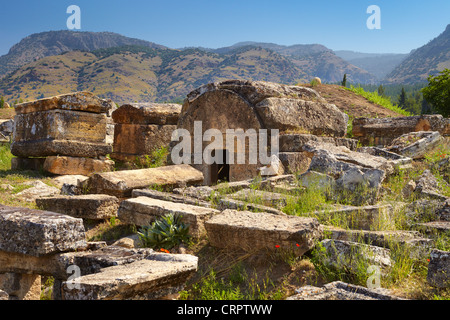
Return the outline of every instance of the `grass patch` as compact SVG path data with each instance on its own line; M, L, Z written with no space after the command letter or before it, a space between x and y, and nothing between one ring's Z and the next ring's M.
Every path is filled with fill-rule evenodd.
M390 110L395 112L404 116L411 116L413 115L409 112L401 108L396 105L392 104L390 98L379 96L377 91L371 92L367 92L361 87L355 87L351 84L350 88L344 88L342 89L348 90L355 93L356 94L365 98L369 101Z

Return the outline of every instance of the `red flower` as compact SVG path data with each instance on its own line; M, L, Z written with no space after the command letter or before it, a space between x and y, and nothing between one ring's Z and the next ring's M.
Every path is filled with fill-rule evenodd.
M171 253L169 251L163 248L161 248L160 251L166 253Z
M430 262L430 259L427 259L427 262Z
M280 246L278 245L274 246L277 248L280 248Z
M301 246L297 243L296 246L299 247Z

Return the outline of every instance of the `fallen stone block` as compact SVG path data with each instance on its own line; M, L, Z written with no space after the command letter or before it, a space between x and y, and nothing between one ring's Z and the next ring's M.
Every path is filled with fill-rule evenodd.
M113 300L156 299L182 290L186 282L197 270L198 258L190 255L181 255L159 254L156 253L144 259L122 266L122 265L105 268L98 273L84 276L77 278L72 282L63 282L62 287L62 296L63 300Z
M418 231L405 231L401 230L389 231L354 230L348 229L344 229L331 226L323 226L324 234L325 237L333 240L338 240L356 242L392 249L398 246L404 246L411 252L410 257L419 259L428 256L435 243L434 239L424 238Z
M177 203L181 203L198 206L210 208L212 206L209 202L201 200L197 198L190 197L186 195L183 195L147 189L137 189L132 191L132 198L143 197L147 197L155 199L167 201Z
M424 233L434 235L444 233L449 233L450 231L450 222L448 221L433 221L429 222L423 223L418 223L414 225L413 226L414 229L424 232Z
M178 188L173 189L173 193L180 195L194 198L206 201L210 200L212 195L213 195L214 191L211 187L207 186L188 186L190 187Z
M59 187L60 188L62 188L64 184L72 185L77 186L82 182L88 179L89 178L88 176L80 175L63 175L52 178L52 183Z
M244 203L255 204L281 209L286 206L289 196L283 194L251 189L243 189L235 193L228 195L230 198L243 201Z
M159 200L146 197L139 197L122 201L118 211L118 218L124 223L142 226L148 225L156 219L164 216L168 214L181 215L183 223L189 225L189 234L195 238L200 238L206 234L204 223L214 215L219 213L219 211L214 209L173 202Z
M257 212L264 212L277 215L286 215L285 213L275 208L243 201L232 199L226 197L218 200L218 208L223 211L224 210L229 209L246 211Z
M59 213L77 218L96 220L100 220L109 219L117 216L117 212L119 205L119 200L114 196L94 194L96 195L65 196L59 196L36 199L37 206L43 210Z
M41 197L46 197L55 195L60 193L60 189L48 185L39 180L35 180L37 181L25 182L24 185L28 185L31 187L16 194L17 197L23 199L28 202L33 202L37 199Z
M423 115L419 116L404 117L388 118L362 118L354 119L353 124L353 136L357 139L364 145L389 146L393 140L404 134L421 131L437 131L441 133L441 135L448 135L449 133L447 119L440 115Z
M358 143L358 140L355 139L339 138L323 136L317 136L309 134L282 134L279 141L280 153L303 152L303 146L310 142L328 143L337 146L343 146L353 151L356 151Z
M300 256L314 247L315 244L322 235L322 230L318 221L313 218L306 218L294 216L284 216L267 213L256 213L247 211L225 210L221 214L215 215L204 224L206 228L209 241L212 246L220 248L224 248L241 249L249 251L256 251L264 249L274 250L281 249L293 249L296 255Z
M326 284L322 287L306 286L300 288L296 290L296 294L287 298L286 300L405 300L401 298L393 295L388 290L379 288L380 289L369 289L365 287L345 283L340 281L330 283Z
M106 113L110 110L113 109L114 105L111 100L100 99L91 93L89 92L76 92L42 99L35 101L19 104L14 107L17 114L26 114L44 111L54 110L58 109L63 110L89 112L87 113L100 114Z
M279 152L278 156L285 170L285 173L296 174L300 174L305 172L308 170L311 160L309 154L302 152Z
M90 193L99 194L106 194L116 196L120 198L131 197L132 190L137 189L142 189L154 186L165 187L170 188L188 185L202 184L203 180L203 174L199 171L188 165L175 165L156 168L100 173L93 175L81 185Z
M86 247L85 232L82 220L56 213L31 209L0 206L0 250L3 251L30 255L38 257L49 254L75 250Z
M431 172L431 171L427 169L423 173L416 182L416 186L414 190L415 195L419 198L423 198L434 199L442 201L445 201L449 198L440 193L440 186L438 181L435 176Z
M387 148L387 150L395 153L415 159L422 159L426 153L432 150L444 141L444 139L439 132L430 132L423 131L419 132L412 132L401 136L392 141L391 146Z
M102 160L89 158L71 157L61 157L57 156L55 157L47 157L44 163L43 168L47 172L58 175L78 175L89 176L95 173L110 172L114 170L114 162L110 160Z
M327 209L311 212L310 215L322 218L324 220L328 219L331 221L339 221L351 229L364 230L371 230L376 229L380 230L393 228L393 220L392 218L394 210L393 206L389 204L381 204L383 205L355 206L333 206Z
M427 281L432 286L439 288L446 288L450 287L450 252L434 249L430 255L430 260L428 268Z
M169 104L147 103L135 103L133 104L127 104L123 105L112 113L112 118L116 124L137 124L146 125L150 124L161 125L177 125L182 106L178 104Z
M348 241L326 239L321 241L321 246L325 249L325 253L320 253L320 262L338 269L344 269L348 272L352 273L356 273L364 267L364 272L369 266L374 265L380 267L382 273L388 271L392 264L392 261L390 257L390 250L385 248Z

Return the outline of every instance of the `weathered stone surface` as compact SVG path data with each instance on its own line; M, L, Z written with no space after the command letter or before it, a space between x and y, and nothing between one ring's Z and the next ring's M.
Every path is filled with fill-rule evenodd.
M307 171L310 165L311 159L308 153L302 152L279 152L278 156L280 160L283 165L285 173L296 174L301 174Z
M450 287L450 252L434 249L430 255L430 260L428 268L427 281L432 286L440 288L446 288Z
M314 216L319 216L325 219L329 219L332 221L341 221L341 223L345 223L348 228L363 230L370 230L374 228L381 229L393 229L393 221L392 217L394 209L392 205L388 204L384 205L354 206L338 206L323 210L310 213Z
M214 215L219 213L219 211L214 209L166 201L154 199L146 197L139 197L122 201L118 211L118 216L121 221L128 224L132 224L140 226L145 226L152 222L156 219L168 214L182 215L182 221L189 226L189 234L197 239L206 234L204 223Z
M16 105L15 110L17 114L25 114L44 111L54 110L56 109L74 111L79 111L93 113L106 113L114 107L114 105L111 100L106 100L100 99L91 93L89 92L76 92L48 98Z
M420 199L408 204L404 208L404 215L407 219L406 218L406 223L410 226L415 225L413 224L424 222L436 220L444 220L450 221L446 212L448 208L446 202L434 199Z
M0 120L0 132L6 136L8 137L11 136L14 130L14 120L12 119L8 120Z
M220 210L224 210L228 209L248 211L257 212L263 212L278 215L286 215L285 213L275 208L258 204L243 201L230 198L226 197L219 200L218 207Z
M70 251L86 247L85 232L82 220L56 213L24 208L17 208L4 206L0 206L0 250L9 252L25 254L39 257L39 256L61 252Z
M93 251L82 251L76 252L60 253L36 257L22 254L0 251L0 273L12 272L17 273L32 273L47 276L52 276L56 279L65 280L72 276L73 272L70 272L69 266L75 266L79 267L80 275L85 275L100 272L102 268L120 265L124 265L144 259L153 253L153 249L132 249L116 246L104 246L89 248L89 245L85 250L89 249Z
M431 171L427 169L422 174L416 182L416 186L414 192L418 198L426 198L440 200L445 202L448 198L440 194L439 188L439 183L436 178L431 172Z
M325 237L330 239L363 243L386 248L392 249L399 245L402 245L406 247L411 251L410 256L413 258L422 258L428 256L434 245L434 240L428 238L424 238L418 231L405 231L401 230L385 231L359 230L343 229L331 226L323 226L324 233Z
M113 148L114 152L111 154L111 158L123 161L135 161L137 156L151 155L152 152L162 147L169 147L171 140L173 131L177 129L177 125L151 125L129 124L115 124L114 143Z
M115 196L101 195L94 195L64 196L63 195L53 197L36 199L36 203L39 208L49 211L63 214L77 218L97 220L109 219L109 218L117 216L117 212L119 205L119 201Z
M287 216L275 215L268 213L256 213L245 211L226 210L219 214L214 216L205 223L209 241L212 246L220 248L228 248L241 249L251 251L257 251L263 249L276 250L278 246L285 249L293 249L296 255L301 256L307 251L311 249L322 235L322 230L318 221L313 218L306 218L294 216Z
M281 161L278 157L277 155L272 155L269 164L265 166L258 168L258 172L260 176L264 177L273 176L279 176L284 174L285 173L285 169Z
M387 271L392 264L390 256L390 250L385 248L348 241L326 239L321 241L322 248L325 248L326 253L322 257L322 262L339 269L345 268L350 272L356 273L361 264L365 264L366 268L372 265L379 266L382 270Z
M353 135L364 145L389 146L394 139L411 132L426 131L437 131L444 135L448 135L449 133L447 120L440 115L423 115L421 116L391 118L362 118L354 119L353 124Z
M48 185L39 180L34 180L36 181L32 181L23 183L25 185L30 185L31 187L20 192L16 194L16 196L23 199L28 202L33 202L37 199L41 197L46 197L55 195L60 193L60 189Z
M268 98L255 105L257 111L266 127L271 128L277 128L281 131L298 130L305 130L315 135L325 135L339 137L345 136L347 131L348 117L345 113L341 112L335 105L314 101L307 101L299 99L285 98Z
M359 286L338 281L326 284L322 287L306 286L300 288L296 290L296 294L286 299L287 300L405 300L390 294L389 290L379 289L369 289L365 287Z
M5 291L8 295L10 300L40 300L41 288L41 276L33 274L4 273L6 274L0 274L0 288Z
M387 148L387 150L415 159L420 159L424 157L426 153L432 150L439 145L443 143L444 139L439 132L431 132L421 131L419 132L414 132L403 135L393 140L390 147Z
M199 171L188 165L175 165L162 167L146 169L111 172L95 174L82 184L90 193L99 194L106 194L116 196L120 198L125 197L131 197L132 190L147 188L151 186L172 187L179 187L189 185L201 184L203 181L203 174Z
M251 189L244 189L229 195L231 198L243 201L247 203L255 204L259 204L280 209L287 205L287 199L289 196L283 194Z
M109 172L114 170L114 162L110 160L103 160L87 158L71 157L65 157L53 156L48 158L47 157L42 168L46 171L53 174L62 175L82 175L87 176L91 175L95 173L104 172Z
M77 186L82 182L88 179L90 177L83 175L63 175L52 178L52 183L61 188L66 184L71 185Z
M209 202L205 201L185 195L171 193L148 189L137 189L132 191L132 198L143 197L147 197L160 200L168 201L176 203L182 203L187 204L204 207L211 207L211 204Z
M102 269L99 273L83 276L76 279L78 287L73 288L73 284L68 282L63 282L62 289L62 296L64 300L118 300L141 299L155 299L168 294L168 292L173 293L182 290L183 286L190 276L197 271L198 257L187 255L181 255L159 254L156 253L144 259L131 263L125 266L115 266Z
M11 159L11 170L22 171L30 170L33 171L38 171L43 169L45 158L16 158L16 157Z
M197 186L199 187L192 186L188 186L190 187L178 188L173 189L173 193L180 195L194 198L207 201L208 200L210 200L212 195L213 195L214 191L211 187L207 186Z
M79 141L69 140L30 140L32 141L13 142L11 146L11 152L18 157L36 157L61 156L96 158L112 153L112 146L105 143L96 143Z
M419 230L428 234L433 234L435 235L441 233L449 233L450 231L450 222L448 221L433 221L429 222L423 223L418 223L413 226L415 229Z
M353 152L343 147L336 147L329 145L320 147L308 145L308 151L314 154L312 158L310 166L308 170L326 174L334 178L335 182L332 194L337 198L335 200L342 198L346 199L354 205L361 205L365 203L373 204L377 201L382 183L386 176L385 170L393 170L392 165L386 159L365 154Z
M8 293L2 290L0 290L0 301L2 301L9 300L9 296Z
M127 104L123 105L112 113L112 118L116 124L137 124L146 125L150 124L161 125L177 125L180 113L183 105L175 104L141 103L135 103L133 104Z

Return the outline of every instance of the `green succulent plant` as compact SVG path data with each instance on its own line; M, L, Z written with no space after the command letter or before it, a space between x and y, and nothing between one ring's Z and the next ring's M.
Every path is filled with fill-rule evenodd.
M141 228L138 232L138 234L143 246L156 249L164 249L169 250L183 243L187 243L190 239L189 232L189 225L184 224L182 221L182 215L168 214Z

